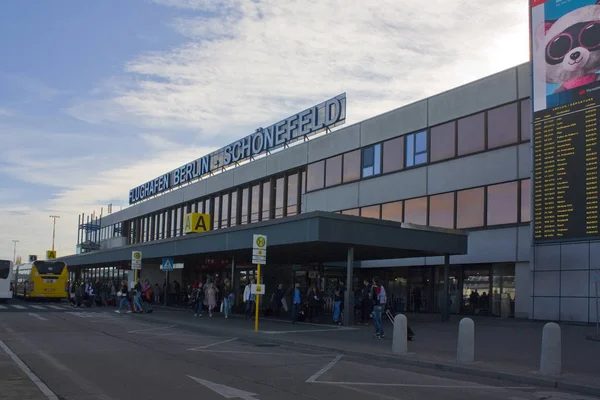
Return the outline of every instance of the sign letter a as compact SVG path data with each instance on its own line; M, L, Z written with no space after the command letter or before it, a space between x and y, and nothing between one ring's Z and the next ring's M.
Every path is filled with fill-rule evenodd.
M194 226L194 231L197 232L203 232L207 231L207 226L206 228L205 220L203 215L199 215L201 216L199 217L195 227Z
M191 228L191 216L190 214L186 214L185 219L184 232L186 232L187 233L192 231Z

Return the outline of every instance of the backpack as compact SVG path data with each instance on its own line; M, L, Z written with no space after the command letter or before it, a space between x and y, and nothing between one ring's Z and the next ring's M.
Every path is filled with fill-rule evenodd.
M385 305L387 302L387 295L385 289L383 285L380 285L377 289L377 298L380 305Z

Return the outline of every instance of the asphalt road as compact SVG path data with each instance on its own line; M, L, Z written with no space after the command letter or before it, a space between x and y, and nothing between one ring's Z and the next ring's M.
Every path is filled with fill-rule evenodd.
M202 332L201 326L212 322L207 317L194 319L198 326L161 321L160 310L152 315L115 314L111 309L94 308L62 311L26 309L0 313L0 399L153 399L168 400L198 398L213 400L226 399L261 400L274 399L442 399L446 400L472 398L520 400L556 398L569 399L591 399L584 396L554 392L546 389L516 385L501 381L489 380L350 357L271 344L265 336L250 339ZM182 312L177 318L193 319L191 315ZM29 378L23 371L29 370Z

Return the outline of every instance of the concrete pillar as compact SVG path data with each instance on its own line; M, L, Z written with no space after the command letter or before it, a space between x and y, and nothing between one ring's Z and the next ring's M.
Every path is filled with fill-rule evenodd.
M353 279L354 251L354 247L349 247L347 253L347 279L345 295L344 304L344 309L343 322L345 326L350 326L354 323L353 319L354 315L354 302Z
M394 322L393 332L392 353L395 354L406 354L408 350L407 339L407 329L408 325L406 316L402 314L395 315Z
M449 270L450 258L449 254L445 254L444 257L443 276L444 274L444 284L442 294L443 298L441 300L442 309L441 312L442 321L449 321L450 317L449 291Z
M543 329L542 337L540 367L540 373L544 375L561 375L561 327L557 324L552 322L546 324Z
M470 318L463 318L459 324L459 328L457 348L457 363L470 363L474 362L475 346L474 342L475 338L474 321Z

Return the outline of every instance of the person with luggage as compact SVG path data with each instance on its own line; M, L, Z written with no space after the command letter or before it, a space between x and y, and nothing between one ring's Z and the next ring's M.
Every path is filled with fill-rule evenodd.
M384 334L382 316L386 306L387 302L387 297L386 292L384 286L380 282L378 276L373 279L373 288L372 292L373 304L373 316L375 331L374 337L381 339L385 338Z
M127 311L127 313L131 313L129 297L129 291L127 283L124 279L121 284L121 287L117 295L120 298L119 309L114 311L117 313L121 313L121 309L125 306Z

